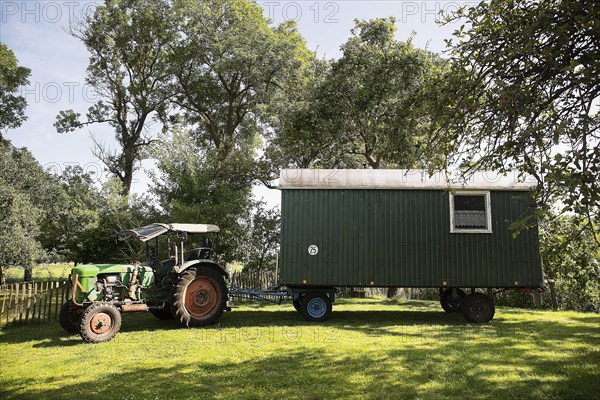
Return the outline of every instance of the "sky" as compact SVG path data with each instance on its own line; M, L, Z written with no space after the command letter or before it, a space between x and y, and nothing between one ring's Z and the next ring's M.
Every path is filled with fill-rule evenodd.
M80 165L85 171L94 172L98 176L107 176L103 165L92 153L92 135L99 141L115 146L114 134L109 126L95 125L65 134L58 134L53 126L57 114L62 110L72 109L84 116L88 108L98 100L92 88L84 84L88 58L88 52L78 39L71 37L66 31L71 23L92 11L102 1L0 0L0 41L13 50L21 65L32 69L30 83L20 89L28 104L27 113L28 119L20 128L9 131L6 136L16 147L27 147L43 166L58 175L69 165ZM357 0L335 1L258 1L265 13L276 25L286 20L296 20L300 32L306 39L309 47L322 57L335 58L341 56L339 48L347 39L356 19L367 19L392 16L396 17L398 29L397 39L405 40L415 33L413 41L416 46L438 52L445 51L444 39L450 38L458 23L441 26L437 22L440 12L451 12L463 5L475 5L476 1L401 1L393 0L379 1ZM144 160L139 172L135 174L132 189L134 193L146 193L151 182L145 171L155 168L152 160ZM264 200L271 208L281 203L279 190L258 186L254 190L255 198Z

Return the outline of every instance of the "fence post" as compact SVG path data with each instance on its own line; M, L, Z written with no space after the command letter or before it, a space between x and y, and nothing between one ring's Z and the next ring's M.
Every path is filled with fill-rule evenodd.
M32 314L32 320L35 320L36 318L36 313L38 310L38 285L39 284L35 283L33 285L33 294L34 300ZM37 315L37 318L39 322L39 315Z
M23 304L25 308L25 318L24 323L27 324L29 318L31 302L31 287L29 283L25 283L24 285L25 285L24 289L26 292L26 298Z
M63 281L62 283L61 298L61 302L60 300L61 306L65 303L67 299L66 298L65 296L66 288L68 285L67 281Z
M60 282L55 282L55 305L55 320L58 320L59 306L59 290Z
M6 322L8 325L9 320L10 308L12 303L13 291L13 285L10 285L10 288L9 297L6 309Z
M16 284L15 299L15 317L13 321L14 323L18 317L19 312L20 314L19 299L20 285L18 284ZM22 316L22 312L20 315Z
M48 303L47 314L46 318L49 322L51 320L52 300L52 282L49 282L48 285Z
M40 308L40 321L42 321L45 319L46 315L47 294L47 283L43 282L41 286L41 290L42 294Z
M4 313L6 303L7 295L7 285L3 285L1 286L0 287L0 291L2 294L2 306L0 310L0 318Z

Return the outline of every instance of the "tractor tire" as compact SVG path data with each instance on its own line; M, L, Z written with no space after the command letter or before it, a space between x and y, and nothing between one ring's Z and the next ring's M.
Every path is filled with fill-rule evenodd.
M186 327L197 327L209 325L219 320L227 305L228 293L225 280L223 276L213 268L200 266L196 268L192 268L182 273L177 281L174 294L174 300L175 318L179 321Z
M495 312L495 308L493 299L485 294L476 292L468 295L465 299L462 308L463 315L469 322L478 323L485 323L490 321L494 316Z
M322 322L326 320L330 317L332 310L332 303L330 298L325 292L311 292L304 296L301 301L301 313L306 321L317 322Z
M120 329L122 320L120 311L114 305L107 303L94 303L85 310L80 321L80 333L83 340L89 343L99 343L109 341L117 334Z
M452 297L452 288L445 290L442 294L440 298L440 303L445 312L449 313L458 312L462 311L462 306L466 295L464 291L460 289L457 289L457 297L455 298Z
M71 333L78 333L80 330L80 322L82 314L84 310L83 308L77 308L71 300L69 300L62 305L59 316L59 322L61 326L66 332Z

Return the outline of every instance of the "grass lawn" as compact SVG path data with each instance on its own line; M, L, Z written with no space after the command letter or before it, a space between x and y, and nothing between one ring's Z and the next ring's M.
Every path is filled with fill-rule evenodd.
M134 399L208 398L241 399L295 398L300 399L342 398L505 399L598 399L600 395L600 315L571 312L530 311L499 308L493 321L485 325L468 325L461 315L448 315L434 302L391 302L377 299L337 300L331 320L322 324L305 323L290 305L246 305L224 315L219 325L202 329L182 329L175 321L160 321L145 313L124 315L122 330L113 341L96 345L83 344L79 336L65 334L57 324L26 327L10 327L0 332L0 399L51 399L55 398Z
M32 273L32 277L35 282L41 282L57 280L60 278L67 278L74 264L38 264L34 266ZM24 269L20 267L10 267L5 269L6 277L6 282L9 283L23 282L24 274Z

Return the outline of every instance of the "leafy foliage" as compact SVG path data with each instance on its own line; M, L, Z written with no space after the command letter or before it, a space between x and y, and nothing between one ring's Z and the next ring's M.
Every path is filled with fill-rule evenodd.
M27 104L25 98L15 94L19 87L27 84L30 73L29 69L18 65L18 62L13 52L4 44L0 42L0 141L2 141L2 131L6 129L12 129L18 127L26 120L25 109Z
M254 270L260 270L269 269L274 270L276 265L277 251L279 247L280 223L281 221L279 209L266 209L264 202L257 202L254 207L253 213L251 219L251 226L249 232L249 237L245 246L245 253L246 258L245 269Z
M153 174L154 186L152 190L156 195L170 222L207 223L216 224L224 229L219 236L216 251L226 261L241 260L243 242L252 204L251 199L251 181L246 173L253 163L246 156L238 158L233 155L222 161L214 150L201 150L190 136L176 130L170 135L161 136L161 144L156 146L153 153L157 161L158 172Z
M598 217L600 208L600 134L600 118L597 100L600 94L600 46L598 40L597 23L600 12L600 3L593 0L571 1L549 0L495 0L464 9L449 17L448 21L463 20L465 24L454 33L454 38L448 41L451 66L437 83L439 90L434 93L432 112L436 117L439 126L430 139L429 153L444 151L447 165L460 165L468 172L477 169L487 169L507 172L514 169L535 177L538 183L537 197L539 211L546 214L555 205L560 205L560 213L571 212L587 218L587 229L593 227L592 220Z
M102 99L88 109L86 122L80 122L80 114L72 110L60 111L55 124L58 133L69 132L94 123L107 123L115 129L115 136L121 151L112 151L100 142L96 141L95 153L111 173L121 181L123 186L122 193L128 195L137 164L143 157L143 149L152 142L150 121L154 117L165 117L169 99L173 94L173 84L170 69L170 49L175 35L170 27L169 8L165 0L106 0L105 5L97 7L93 15L87 17L80 25L72 29L71 34L81 40L90 52L90 57L86 81Z
M585 224L578 219L571 216L562 216L554 218L549 218L541 224L541 249L545 274L550 282L550 288L557 293L551 293L556 299L552 299L554 308L568 309L582 311L600 312L600 245L594 240L592 231L586 228Z
M396 26L394 17L364 21L357 21L351 36L341 47L344 56L330 64L315 63L311 71L315 79L305 85L303 95L296 99L294 108L280 116L281 122L274 143L283 148L279 154L288 155L287 164L305 167L349 167L390 168L396 166L411 166L416 163L415 155L423 127L427 120L426 116L419 113L418 94L433 65L439 60L433 55L413 47L410 39L405 42L395 39ZM285 166L285 157L279 157L283 159L279 164Z
M2 247L0 255L0 266L21 265L25 267L27 276L34 261L40 258L42 248L38 240L42 224L59 205L53 202L54 182L26 149L17 149L7 142L1 142L0 147L0 181L2 204L0 211L0 232Z

